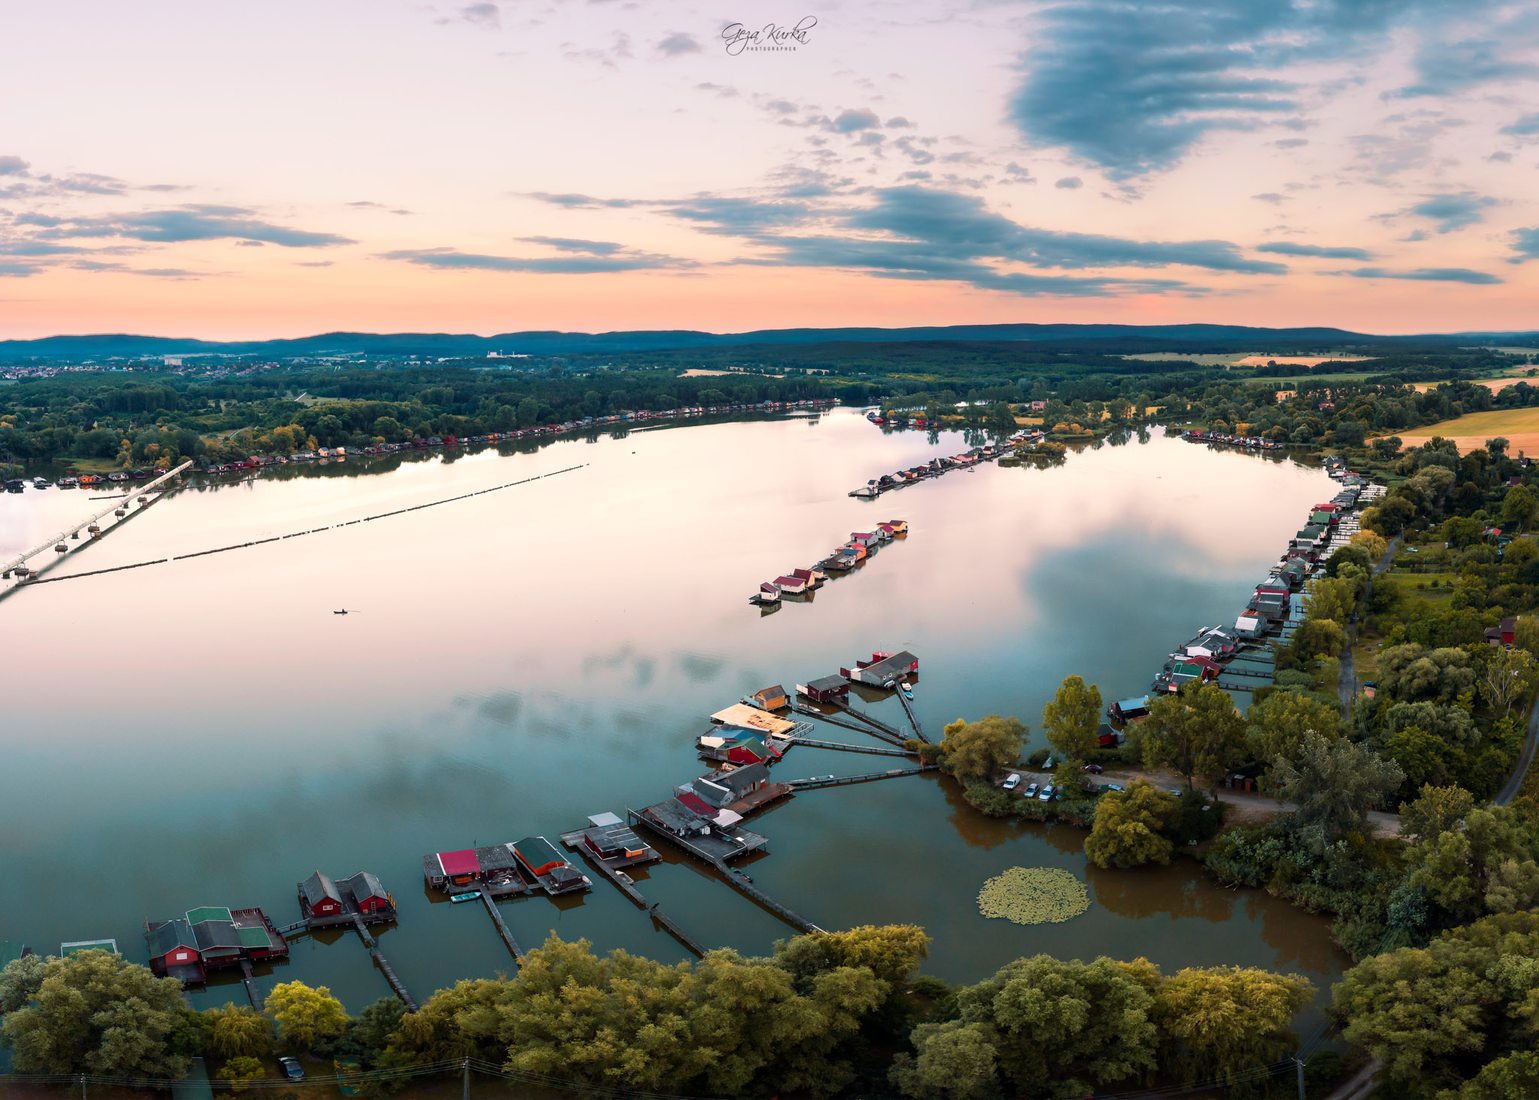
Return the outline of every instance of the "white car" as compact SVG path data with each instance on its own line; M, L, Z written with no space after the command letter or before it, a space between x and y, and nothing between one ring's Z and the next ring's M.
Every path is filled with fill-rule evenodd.
M1023 797L1030 799L1036 798L1038 793L1039 787L1038 783L1034 781L1027 786L1023 793Z
M1021 781L1021 776L1017 773L1010 773L1001 785L1003 789L1009 791L1015 790L1019 785Z
M1056 789L1052 784L1048 784L1042 787L1037 799L1044 801L1051 801L1055 797Z

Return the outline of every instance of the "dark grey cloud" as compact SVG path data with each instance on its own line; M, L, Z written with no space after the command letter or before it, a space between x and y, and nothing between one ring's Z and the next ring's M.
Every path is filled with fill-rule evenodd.
M1507 135L1522 137L1539 137L1539 112L1535 112L1520 117L1510 124L1501 128L1500 133Z
M612 255L566 255L554 257L516 257L464 252L451 248L441 248L393 250L382 254L382 258L410 263L420 266L450 270L479 270L505 272L546 274L590 274L654 269L685 269L697 266L693 261L651 253L634 252Z
M684 32L672 32L657 43L657 50L667 56L678 56L689 53L697 53L702 51L702 47L699 41L693 36Z
M1436 231L1440 234L1452 232L1481 222L1484 218L1484 211L1498 203L1495 198L1479 195L1472 191L1461 191L1431 195L1405 209L1402 214L1426 219L1435 223Z
M526 196L549 204L572 209L626 208L642 205L640 200L621 198L604 199L578 193L528 192Z
M879 116L869 108L847 109L841 112L829 123L828 128L837 133L851 133L880 127L881 123Z
M1077 176L1061 177L1056 180L1054 186L1058 189L1074 190L1079 189L1083 186L1083 182L1081 178Z
M0 155L0 175L9 175L26 173L30 167L30 163L17 155Z
M886 234L895 239L924 242L957 258L993 257L1037 266L1073 269L1110 266L1159 267L1181 265L1226 272L1280 274L1287 272L1283 264L1246 258L1235 244L1218 240L1151 242L1108 236L1040 229L1024 226L986 209L980 198L921 187L895 187L878 191L873 205L845 214L841 223L853 231Z
M1288 200L1286 196L1276 192L1263 192L1251 196L1254 200L1262 201L1274 205L1279 205Z
M909 128L913 127L915 123L903 116L894 116L886 120L885 125L887 129Z
M166 243L226 239L261 242L296 248L333 246L354 243L349 239L336 234L299 229L266 221L255 211L248 208L207 204L195 204L175 208L95 218L73 219L65 225L45 232L64 237L118 237L148 242Z
M519 239L525 242L538 244L562 251L596 255L611 255L623 251L624 246L618 243L571 238L546 236L530 236Z
M1300 124L1296 115L1320 89L1275 75L1296 62L1317 62L1383 50L1389 32L1408 25L1429 40L1448 38L1446 22L1472 19L1501 0L1474 0L1455 6L1434 0L1287 0L1078 0L1046 7L1034 25L1032 44L1020 59L1020 82L1008 105L1008 117L1031 143L1064 148L1121 181L1173 166L1209 133L1276 124ZM1469 46L1464 59L1492 73L1500 67Z
M1508 261L1514 263L1522 263L1532 260L1539 259L1539 226L1515 229L1510 235L1510 240L1515 254Z
M1426 267L1404 270L1392 270L1376 267L1367 267L1332 272L1328 273L1367 279L1386 279L1461 283L1475 285L1487 285L1503 283L1502 279L1494 275L1467 268L1457 267Z
M478 2L461 7L456 15L458 20L486 30L495 30L501 27L501 10L496 3L486 2Z
M1413 60L1417 76L1416 82L1389 93L1389 97L1445 96L1468 88L1493 82L1526 79L1539 73L1539 66L1522 53L1523 45L1486 38L1451 40L1430 36L1424 39Z
M1314 257L1345 260L1366 261L1374 258L1373 254L1363 248L1338 246L1324 246L1295 242L1268 242L1257 246L1256 251L1273 254L1300 257Z

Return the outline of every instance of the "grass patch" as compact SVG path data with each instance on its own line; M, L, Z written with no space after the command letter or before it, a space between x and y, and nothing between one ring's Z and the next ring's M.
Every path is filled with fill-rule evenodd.
M1419 445L1436 436L1454 440L1462 454L1484 447L1486 440L1499 437L1508 439L1511 452L1539 453L1539 407L1493 410L1473 413L1431 425L1394 432L1407 445Z

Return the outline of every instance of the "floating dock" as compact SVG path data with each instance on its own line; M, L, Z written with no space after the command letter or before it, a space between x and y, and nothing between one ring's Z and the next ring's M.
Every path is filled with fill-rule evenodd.
M849 776L816 777L789 781L788 785L797 792L828 787L842 786L913 775L938 770L938 764L924 764L916 768L908 769L892 769L887 771Z
M524 952L514 937L498 909L494 900L489 893L482 891L480 896L503 942L515 959L521 963L524 958Z
M419 1007L385 957L380 951L375 937L370 933L361 916L355 913L352 917L351 923L369 952L376 966L386 979L392 990L407 1008L411 1012L417 1012Z
M914 753L895 747L884 747L859 745L801 737L796 739L793 743L810 747L865 754L910 757Z

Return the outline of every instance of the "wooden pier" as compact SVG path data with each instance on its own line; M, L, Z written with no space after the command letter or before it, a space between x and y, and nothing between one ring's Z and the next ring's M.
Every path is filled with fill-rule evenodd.
M854 732L868 735L872 733L870 728L852 721L847 721L832 715L827 714L801 702L795 702L792 707L796 712L813 717L828 724Z
M254 980L254 972L250 961L242 957L240 963L242 974L242 983L251 1006L258 1012L262 1012L262 1000L257 996Z
M653 903L648 910L651 918L672 935L685 947L698 957L702 957L705 953L704 948L687 933L669 916L661 909L660 905Z
M411 1012L415 1013L419 1007L387 960L379 950L377 941L369 931L361 916L355 913L352 920L353 926L369 952L376 966L385 977L392 990L407 1008Z
M754 885L746 874L729 867L723 861L717 861L713 864L728 884L792 926L803 932L812 933L825 931Z
M926 744L930 743L923 731L921 724L914 711L910 700L900 685L897 696L911 724L918 739Z
M900 730L847 703L834 704L843 713L871 727L888 738L896 740L901 743L906 740Z
M798 792L807 790L848 785L905 776L917 775L939 769L937 764L923 764L916 768L908 769L893 769L888 771L848 776L791 780L787 784Z
M494 900L489 892L482 890L479 895L492 919L503 942L517 961L522 962L524 953L512 934L497 908Z
M800 737L795 739L792 743L811 747L865 754L910 757L915 755L908 750L895 747L885 747L858 745Z

